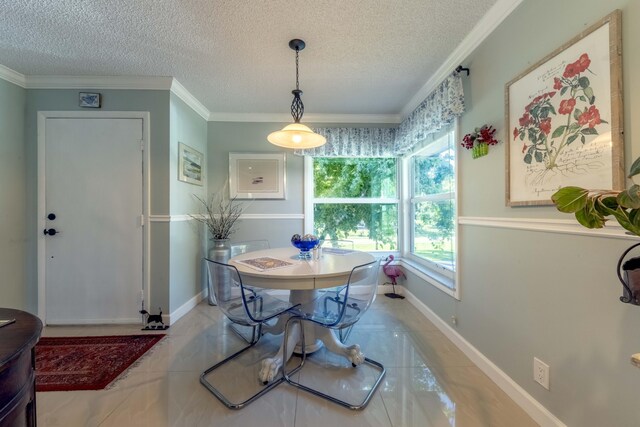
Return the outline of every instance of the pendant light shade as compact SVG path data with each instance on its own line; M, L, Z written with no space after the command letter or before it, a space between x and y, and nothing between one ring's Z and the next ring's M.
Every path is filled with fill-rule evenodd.
M318 147L326 143L326 138L314 132L307 126L299 122L304 114L304 106L301 99L302 92L299 88L299 78L298 65L299 51L305 48L305 42L299 39L294 39L289 42L289 47L296 51L296 88L291 92L294 96L291 107L291 114L295 122L286 126L281 130L269 134L267 138L270 143L280 147L298 149L305 149Z
M327 140L323 136L313 132L308 126L300 123L293 123L286 126L281 130L269 134L267 138L270 143L281 147L299 149L305 149L318 147L325 144Z

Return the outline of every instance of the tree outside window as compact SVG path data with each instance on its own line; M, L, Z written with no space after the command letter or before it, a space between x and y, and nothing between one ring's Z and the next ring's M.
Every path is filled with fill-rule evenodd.
M314 232L322 239L345 239L353 241L355 249L368 251L383 250L397 250L398 218L397 160L393 158L326 158L318 157L313 159L313 186Z

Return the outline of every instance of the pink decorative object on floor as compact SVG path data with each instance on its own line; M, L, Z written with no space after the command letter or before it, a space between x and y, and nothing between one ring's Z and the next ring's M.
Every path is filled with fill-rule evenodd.
M387 261L383 266L383 271L386 276L392 281L384 283L391 283L393 287L393 293L385 293L385 296L396 299L404 299L405 297L396 293L395 290L395 286L399 277L406 279L406 275L400 267L395 265L389 265L394 259L394 255L389 255L386 261Z

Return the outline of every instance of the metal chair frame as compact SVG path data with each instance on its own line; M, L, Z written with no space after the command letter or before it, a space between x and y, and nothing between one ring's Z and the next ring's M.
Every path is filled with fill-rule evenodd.
M317 389L293 380L291 376L303 368L306 360L305 342L303 322L311 322L327 328L340 331L345 328L350 328L359 318L363 313L359 307L347 304L350 285L356 271L363 268L377 263L377 260L370 263L354 267L350 275L349 280L344 290L344 301L339 301L340 312L335 321L326 323L318 320L308 315L296 315L289 318L285 326L284 339L284 349L283 354L287 354L287 341L289 328L289 324L293 322L300 322L301 338L301 360L300 365L289 372L286 371L286 364L283 364L283 377L286 382L296 387L340 405L353 410L360 410L365 408L380 384L386 372L386 370L381 363L367 357L364 358L364 363L372 366L380 371L374 383L362 402L358 403L353 403L347 402ZM358 311L357 318L350 324L341 324L347 309L355 309ZM327 299L334 299L328 296L324 302L324 309L327 313ZM378 269L376 269L376 282L378 275ZM339 298L339 291L335 298Z
M256 250L269 249L270 247L269 241L265 239L260 239L258 240L250 240L231 243L230 247L231 253L231 257ZM249 336L241 330L244 326L238 325L234 323L230 323L230 328L234 333L248 343L250 343L255 339L257 332L260 332L258 339L261 335L261 331L257 331L257 326L251 327L251 333Z
M234 271L238 280L241 291L241 300L249 325L243 326L254 326L254 332L251 339L246 346L207 369L200 376L200 383L230 409L240 409L268 392L284 381L284 377L279 378L267 385L258 392L241 402L232 402L206 378L207 375L234 359L253 347L259 340L262 334L262 325L270 320L293 310L297 306L292 306L272 314L264 318L257 316L257 312L261 314L264 302L264 298L253 289L247 288L243 285L241 277L238 271L234 266L207 259L206 261ZM220 301L217 294L216 299ZM222 309L220 302L218 306ZM231 317L227 316L232 322Z

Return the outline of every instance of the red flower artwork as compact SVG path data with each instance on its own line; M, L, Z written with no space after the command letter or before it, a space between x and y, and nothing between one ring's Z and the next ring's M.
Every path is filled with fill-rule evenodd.
M587 53L582 53L577 60L566 65L561 75L553 76L553 91L535 95L525 107L522 115L518 120L518 125L513 130L513 137L515 141L519 140L523 142L522 153L525 164L538 163L543 163L547 170L556 168L559 154L568 146L578 140L584 145L587 140L587 136L598 135L597 126L607 122L601 118L600 113L595 103L596 99L587 71L593 74L589 68L592 62ZM554 103L552 98L558 92L562 98L558 103Z
M573 98L569 98L569 99L560 101L560 105L559 110L558 109L559 114L571 114L576 104L576 100Z

